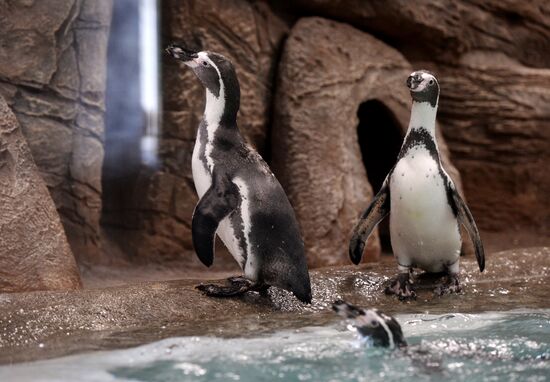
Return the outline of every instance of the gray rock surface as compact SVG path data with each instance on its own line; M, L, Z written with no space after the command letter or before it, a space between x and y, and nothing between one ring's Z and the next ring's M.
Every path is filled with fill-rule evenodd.
M7 105L2 96L0 98L0 293L39 290L59 290L80 288L79 273L54 204L36 166L16 118Z
M145 283L122 287L83 290L74 292L44 292L9 294L0 294L0 344L0 364L42 358L49 358L77 352L134 346L168 337L206 335L228 337L253 336L278 330L299 328L310 325L320 325L340 320L331 310L333 300L342 298L360 306L378 308L391 314L402 313L444 314L449 313L471 313L529 308L550 308L550 293L547 285L550 279L549 246L496 253L489 256L486 271L480 275L474 258L461 260L461 271L464 290L462 294L437 297L432 294L434 279L419 278L417 284L418 300L404 303L382 293L390 278L395 276L396 265L393 259L376 264L365 264L359 267L332 267L312 271L313 304L309 306L303 305L285 291L271 289L267 298L252 292L241 298L227 299L207 298L195 289L196 280Z
M320 18L301 18L293 28L286 42L279 68L272 135L272 166L296 210L303 234L310 265L319 266L349 263L347 251L352 228L373 197L373 192L360 151L361 138L376 140L377 130L398 129L395 145L399 148L407 128L410 114L410 96L404 82L413 68L399 52L377 39L348 25ZM393 121L374 126L359 126L363 129L370 129L366 136L358 134L358 111L363 102L376 100L387 108ZM460 176L450 161L444 138L439 136L438 142L442 152L444 165L460 187ZM381 252L377 235L372 235L367 245L365 259L376 260ZM386 173L392 168L399 149L391 155ZM373 166L382 166L382 158L372 158ZM374 142L369 145L383 145L388 142Z
M106 51L112 0L70 0L32 1L0 1L0 91L17 116L34 158L55 202L72 248L76 256L84 262L96 262L100 254L99 223L101 208L101 169L103 157L103 136L104 92L106 72Z

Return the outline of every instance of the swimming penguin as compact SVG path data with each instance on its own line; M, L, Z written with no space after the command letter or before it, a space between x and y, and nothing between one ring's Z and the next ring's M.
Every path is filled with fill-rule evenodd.
M210 296L226 297L238 295L250 290L265 291L271 285L290 291L300 300L307 303L311 302L311 287L306 261L304 244L300 234L296 217L284 190L260 155L246 144L237 127L236 119L240 103L240 87L234 67L228 59L219 54L205 51L195 52L173 43L165 50L172 56L191 68L206 89L206 104L203 118L199 126L192 157L192 170L195 186L200 199L195 209L192 220L192 235L194 247L199 258L206 266L211 266L214 259L215 235L219 236L244 272L244 277L235 277L228 279L229 285L223 286L212 284L200 285L196 287Z
M332 308L337 314L346 319L352 320L358 332L362 337L371 341L374 346L397 348L402 348L408 346L405 339L400 325L396 319L376 309L363 310L342 300L338 300L333 303Z
M459 258L461 249L460 222L465 226L474 245L479 268L482 273L485 266L484 251L478 230L471 213L457 191L451 179L441 165L435 134L435 125L439 94L439 84L434 75L426 71L412 72L406 82L413 100L409 127L395 165L387 176L380 190L364 213L354 229L350 243L349 253L352 261L357 264L361 261L365 242L378 223L390 213L390 232L392 248L398 263L399 275L385 291L398 295L400 299L415 298L411 277L412 267L417 267L431 273L445 272L448 276L446 283L439 285L435 291L438 295L460 291L459 275Z

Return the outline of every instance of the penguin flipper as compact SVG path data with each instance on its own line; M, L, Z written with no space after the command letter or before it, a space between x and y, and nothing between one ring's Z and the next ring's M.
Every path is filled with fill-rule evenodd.
M381 220L389 214L390 210L390 191L386 181L385 181L382 187L369 206L365 211L356 225L353 231L352 237L350 241L349 254L351 261L355 264L359 264L362 258L365 244L366 241L374 229Z
M194 211L192 221L192 237L195 250L202 263L209 267L212 265L214 257L215 235L221 221L233 211L237 208L240 198L237 186L227 178L220 179L214 175L212 185L201 198Z
M485 258L483 245L480 236L479 232L473 217L468 207L459 194L457 190L453 186L452 191L453 201L454 201L456 208L457 215L460 221L465 227L474 245L475 249L475 253L479 268L482 273L485 267Z

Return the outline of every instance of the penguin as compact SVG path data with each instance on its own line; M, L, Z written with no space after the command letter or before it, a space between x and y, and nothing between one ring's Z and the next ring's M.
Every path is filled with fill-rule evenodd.
M386 293L395 294L401 299L413 299L417 296L412 285L412 269L419 268L430 273L443 273L447 275L445 282L437 286L434 292L439 295L461 291L459 279L459 261L461 246L460 224L464 225L473 243L480 272L486 267L483 245L473 217L469 209L459 194L453 182L442 166L436 141L435 126L440 89L438 81L434 75L427 71L415 71L408 77L406 83L412 98L412 108L409 126L396 163L385 179L381 188L354 228L349 248L349 255L353 263L357 264L361 261L366 240L380 221L389 214L390 218L390 235L392 248L397 261L399 274L386 289Z
M192 157L192 174L197 193L200 199L195 208L192 219L192 239L197 256L204 265L211 266L214 260L215 236L219 236L244 273L244 276L228 278L228 285L202 284L196 287L209 296L224 297L237 296L249 291L266 292L271 285L291 292L302 302L311 303L312 294L305 254L305 249L294 211L281 185L259 154L246 143L237 126L236 119L240 104L240 87L234 67L226 57L209 51L194 51L176 44L172 44L166 48L167 53L192 69L206 90L206 104L203 118L199 125Z
M353 320L353 324L359 334L363 339L371 341L373 346L381 347L396 348L405 348L407 344L400 325L397 320L393 317L384 313L377 309L372 309L364 310L348 303L342 300L338 300L333 303L332 308L339 316L349 320Z

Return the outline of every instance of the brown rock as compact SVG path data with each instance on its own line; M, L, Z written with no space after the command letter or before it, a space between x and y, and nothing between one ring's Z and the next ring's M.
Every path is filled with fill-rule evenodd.
M37 1L0 1L0 93L6 96L20 122L34 158L48 186L67 232L69 241L74 252L80 260L87 262L99 262L99 224L101 209L101 171L103 156L103 125L106 52L111 10L111 0L55 0L47 2Z
M440 115L445 127L443 131L452 151L454 162L461 170L466 193L469 197L470 205L481 227L491 230L503 230L512 228L529 227L544 234L550 229L550 179L547 174L550 161L550 69L529 68L508 57L490 52L472 52L463 56L458 67L441 67L443 81L440 105Z
M70 14L75 4L75 0L55 0L50 2L36 1L26 3L22 2L15 3L6 1L0 2L0 37L2 41L2 48L0 52L0 78L7 78L18 83L25 83L34 86L47 85L57 68L56 57L56 33Z
M2 97L0 97L0 205L2 206L0 214L0 292L15 292L19 291L72 289L80 287L79 273L53 202L35 164L15 117Z
M403 82L413 69L400 53L375 38L348 25L319 18L305 18L298 21L288 37L279 68L272 137L273 168L286 191L297 213L304 237L310 266L319 266L349 263L347 251L351 231L358 217L367 206L373 195L369 180L377 190L394 163L407 127L410 113L410 96ZM377 258L381 250L376 233L367 243L366 258L371 260ZM452 174L458 175L448 159L444 141L440 136L438 144L442 147L443 161ZM365 166L372 170L372 174L367 174Z
M519 1L509 0L426 0L414 2L406 0L390 0L386 1L368 0L297 0L291 4L296 8L346 22L384 38L411 60L425 59L432 61L456 62L462 53L472 50L483 50L501 52L516 58L526 66L550 67L550 3L545 0Z

